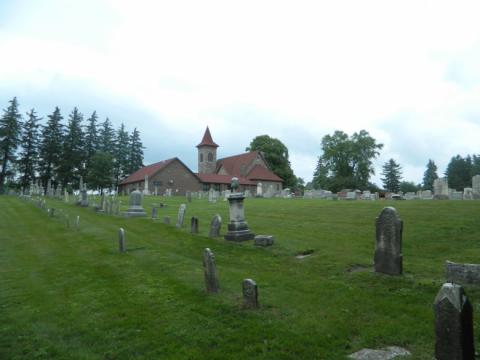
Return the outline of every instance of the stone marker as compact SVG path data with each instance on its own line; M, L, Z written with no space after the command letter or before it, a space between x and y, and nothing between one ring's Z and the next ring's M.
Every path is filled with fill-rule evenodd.
M49 212L50 217L54 217L55 215L55 208L51 208L50 207Z
M170 217L168 216L164 216L163 220L164 224L165 224L169 225L170 223Z
M390 346L379 350L367 349L363 349L359 351L349 355L349 358L356 360L392 360L398 357L402 357L412 355L409 351L403 348L395 346Z
M76 217L76 221L75 223L76 229L79 229L80 225L80 216L78 216Z
M152 219L156 219L158 216L158 209L155 205L153 208L152 206L152 216L151 214Z
M480 264L465 264L457 263L446 261L446 281L448 282L460 284L471 284L480 285Z
M120 228L118 232L118 236L119 252L124 253L126 249L125 236L125 232L123 228Z
M451 283L445 283L440 290L435 299L434 304L435 328L435 356L437 360L473 360L475 356L474 346L473 325L473 315L471 305L463 289L460 285Z
M379 272L391 275L401 275L403 270L402 265L403 261L402 248L402 240L403 222L399 217L394 207L385 207L379 216L376 220L376 242L374 259L375 265L375 272Z
M244 307L251 308L258 308L258 291L257 284L251 279L244 279L242 283L243 299L243 303Z
M264 247L268 246L272 246L274 242L274 237L271 235L256 235L254 239L254 245L258 246L262 246Z
M196 234L199 232L199 227L198 218L196 217L192 217L191 220L191 233Z
M233 192L228 199L229 203L229 207L230 221L228 225L228 229L227 233L224 237L225 240L238 241L242 241L249 240L253 239L255 235L249 230L248 225L245 219L243 202L245 198L244 194L235 192L239 185L239 180L235 176L232 180L231 187Z
M220 215L218 214L216 214L212 219L210 226L209 237L213 238L214 237L219 237L222 223L222 219Z
M192 201L192 193L189 191L187 191L187 199L190 204Z
M129 206L127 210L124 214L125 216L130 217L141 217L146 216L146 213L142 205L143 197L142 193L138 190L135 190L130 193L129 200Z
M181 204L178 212L177 219L176 227L178 228L182 228L183 226L184 218L186 209L186 205L185 204Z
M207 293L217 293L219 290L219 283L217 274L216 270L215 257L211 250L209 248L205 248L203 257L204 275Z

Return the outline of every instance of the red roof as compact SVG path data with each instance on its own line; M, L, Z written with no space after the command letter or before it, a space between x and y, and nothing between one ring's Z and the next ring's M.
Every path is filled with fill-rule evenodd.
M197 148L201 146L206 146L219 147L213 140L209 130L208 125L202 139L201 143L197 145Z
M283 180L275 174L263 166L257 165L253 167L253 169L248 173L247 177L250 179L256 180L260 180L275 181L282 182Z
M196 174L200 179L202 183L228 184L230 184L233 176L232 175L210 174L202 174L198 173L200 174ZM240 185L256 185L256 183L244 177L238 177Z
M120 184L125 184L132 183L144 180L145 176L149 176L149 177L153 175L158 171L170 164L173 161L177 159L178 158L174 158L170 159L155 163L144 167L138 170L128 177L121 182Z

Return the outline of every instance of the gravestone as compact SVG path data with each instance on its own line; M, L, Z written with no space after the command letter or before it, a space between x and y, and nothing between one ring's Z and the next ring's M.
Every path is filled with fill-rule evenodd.
M438 360L463 360L467 359L472 360L475 358L473 329L473 316L472 307L461 285L450 283L445 283L440 290L435 299L434 304L435 328L435 358Z
M198 218L196 217L192 217L191 220L191 233L193 234L197 234L199 231L199 225Z
M186 205L185 204L181 204L178 212L176 226L178 228L182 228L183 226L186 209Z
M256 195L258 197L262 197L263 195L263 185L260 181L258 184L257 182Z
M222 223L222 219L220 215L218 214L216 214L212 219L210 226L209 237L213 238L214 237L219 237Z
M402 242L403 222L399 217L394 207L385 207L379 216L376 220L376 243L374 259L375 265L375 272L379 272L391 275L401 275L403 270L402 267L403 262L402 247Z
M259 246L267 247L268 246L272 246L274 242L274 237L271 235L256 235L254 239L254 245Z
M55 208L51 208L50 207L49 212L50 217L54 217L55 215Z
M204 274L206 289L208 293L217 293L219 290L219 283L217 274L216 270L215 257L212 251L208 247L204 251L203 260Z
M446 178L439 178L434 180L433 186L434 190L434 199L443 200L448 200L449 196L448 182Z
M225 240L238 241L242 241L249 240L253 239L255 235L249 230L248 225L245 219L243 202L245 198L243 193L237 193L236 190L239 185L238 178L234 177L232 180L231 189L232 187L233 192L228 199L229 203L229 207L230 221L228 225L228 229L227 233L224 237Z
M75 226L77 230L78 230L80 226L80 216L78 216L76 217Z
M480 175L476 175L472 177L472 190L474 199L480 199Z
M258 308L258 288L256 282L251 279L244 279L242 283L243 301L243 303L244 307L251 308Z
M149 188L149 184L148 175L145 175L144 182L144 187L143 194L146 195L150 195Z
M125 232L123 228L120 228L118 234L118 238L119 252L123 253L126 249L126 245Z
M164 224L165 224L169 225L170 223L170 217L168 216L164 216L163 220Z
M445 265L446 271L446 281L449 282L463 285L468 284L480 285L480 264L470 264L454 263L447 260Z
M81 195L81 197L80 206L84 207L88 207L89 205L88 197L86 188L85 188L80 191Z
M463 196L463 200L474 200L474 196L473 189L471 188L464 188Z
M187 200L190 204L192 201L192 193L189 191L188 190L186 194Z
M152 206L152 216L151 214L152 219L157 219L158 215L158 209L155 205L153 208Z
M130 193L129 200L129 206L126 212L124 212L124 215L128 217L141 217L146 216L146 213L142 205L143 197L142 193L138 190L135 190Z

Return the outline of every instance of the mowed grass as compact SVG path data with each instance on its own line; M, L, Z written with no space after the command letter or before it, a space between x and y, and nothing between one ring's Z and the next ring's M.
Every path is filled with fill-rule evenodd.
M48 199L46 205L69 214L72 225L77 214L81 217L80 229L66 227L61 216L52 218L31 203L3 195L0 199L1 212L0 224L0 359L343 359L349 354L364 348L379 348L392 345L405 347L413 353L412 359L432 359L434 350L433 300L444 280L444 260L471 263L480 263L480 202L431 201L373 202L357 202L290 199L246 199L245 208L248 223L255 233L275 235L275 245L270 248L257 248L251 242L236 243L207 238L210 219L218 212L222 217L224 234L228 220L228 203L222 201L212 204L195 198L191 204L183 198L146 197L145 206L148 213L153 203L164 202L168 207L159 209L159 219L118 217L96 214L91 210ZM395 277L372 273L376 217L384 206L395 206L404 222L403 244L404 276ZM215 253L221 291L217 295L205 294L201 254L207 246ZM241 281L251 277L257 282L261 307L255 311L242 308ZM480 290L468 285L466 290L477 316L480 309ZM184 229L174 229L180 203L188 203ZM121 226L126 231L127 253L118 253L117 231ZM200 217L200 235L190 235L189 230L190 216ZM302 260L295 259L295 254L313 249L315 253ZM163 216L171 216L171 226L162 224ZM476 316L475 332L479 330Z

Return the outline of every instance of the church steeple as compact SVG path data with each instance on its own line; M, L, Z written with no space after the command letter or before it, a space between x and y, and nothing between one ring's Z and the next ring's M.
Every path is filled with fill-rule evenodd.
M215 173L216 167L216 152L219 145L214 142L211 135L208 125L200 143L196 146L198 150L198 173L211 174Z

